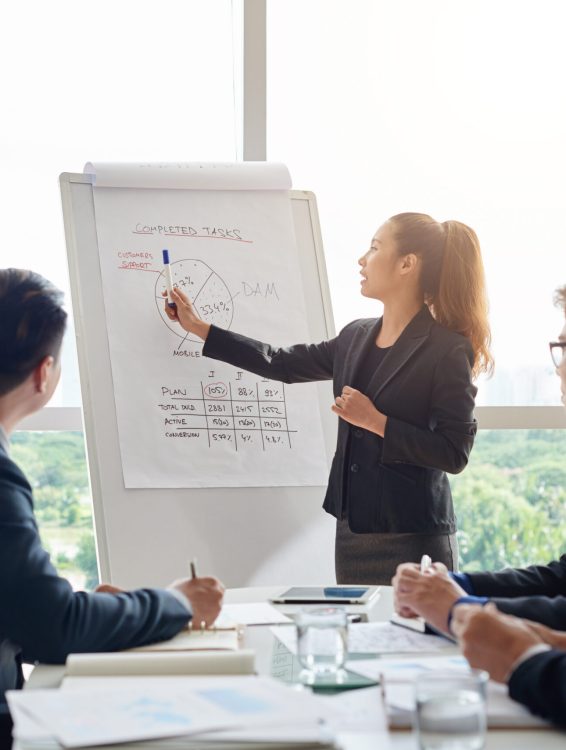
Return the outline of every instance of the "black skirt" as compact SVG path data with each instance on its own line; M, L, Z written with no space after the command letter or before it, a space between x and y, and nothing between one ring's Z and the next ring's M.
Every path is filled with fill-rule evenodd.
M428 554L434 562L443 562L449 570L457 570L458 560L458 552L456 534L433 534L353 533L349 528L347 519L337 520L335 550L335 559L336 579L338 584L355 584L390 585L398 564L409 562L419 563L423 555Z

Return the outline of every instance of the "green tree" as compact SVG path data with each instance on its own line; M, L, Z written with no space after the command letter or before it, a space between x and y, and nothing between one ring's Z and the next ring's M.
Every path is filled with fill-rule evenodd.
M483 464L456 477L452 482L459 529L460 564L463 569L499 569L510 566L518 567L537 562L544 563L560 553L564 540L562 528L554 522L544 507L534 506L523 496L517 494L514 475L489 464Z
M79 568L86 575L85 586L86 589L92 589L98 585L99 580L96 551L94 536L92 533L84 533L79 542L78 551L75 557L75 561Z

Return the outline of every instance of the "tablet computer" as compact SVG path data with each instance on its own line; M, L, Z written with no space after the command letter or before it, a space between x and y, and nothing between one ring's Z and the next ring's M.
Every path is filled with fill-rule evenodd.
M337 586L320 587L314 586L302 586L292 587L285 590L280 594L270 599L274 603L320 603L367 604L378 594L380 586L353 586L339 585Z

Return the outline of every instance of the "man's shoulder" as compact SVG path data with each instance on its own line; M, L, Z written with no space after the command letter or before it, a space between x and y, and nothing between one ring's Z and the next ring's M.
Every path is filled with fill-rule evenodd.
M11 514L15 507L19 508L20 512L25 509L26 513L31 510L32 504L32 489L27 479L22 471L18 466L4 451L0 449L0 512L3 517L6 513Z
M22 486L28 489L31 489L30 485L25 475L21 469L5 451L0 448L0 481L4 483L13 483L16 485Z

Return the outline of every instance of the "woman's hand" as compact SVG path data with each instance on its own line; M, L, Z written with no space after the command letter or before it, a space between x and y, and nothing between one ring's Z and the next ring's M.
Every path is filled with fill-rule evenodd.
M177 287L173 287L171 294L171 300L175 303L175 307L170 307L167 300L165 302L165 312L168 318L173 321L179 322L183 329L198 336L205 342L210 329L210 324L205 323L197 314L193 305L187 295ZM162 296L167 297L167 292L165 291Z
M344 386L341 395L336 398L334 403L331 408L334 413L349 423L375 433L383 437L384 435L387 418L385 415L378 411L370 399L359 391L349 386Z

